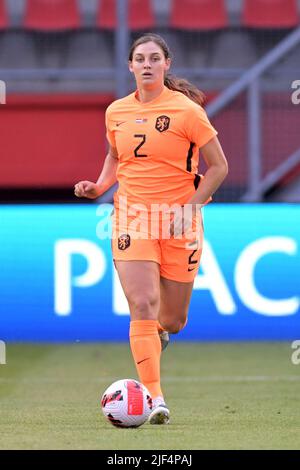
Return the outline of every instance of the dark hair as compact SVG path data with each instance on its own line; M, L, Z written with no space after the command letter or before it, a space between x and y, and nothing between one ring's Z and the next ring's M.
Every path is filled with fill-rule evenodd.
M183 78L180 78L170 74L167 74L164 79L164 85L171 90L178 91L184 94L190 99L200 105L203 105L205 101L205 96L203 92L199 90L196 86L192 84L187 80ZM133 58L133 54L136 47L140 45L151 41L155 43L162 49L165 59L172 58L171 52L167 44L162 37L156 34L152 33L148 33L140 37L134 41L131 47L128 60L131 62Z

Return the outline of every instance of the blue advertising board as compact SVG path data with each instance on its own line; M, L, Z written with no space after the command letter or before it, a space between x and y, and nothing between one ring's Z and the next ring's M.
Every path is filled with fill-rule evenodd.
M110 239L101 235L98 227L109 229L111 205L73 204L67 205L0 205L0 339L6 341L71 341L128 340L129 309L112 262ZM286 204L259 205L254 204L209 204L204 210L205 242L199 273L195 281L187 326L177 337L182 340L292 340L300 336L300 263L298 246L300 242L300 205Z

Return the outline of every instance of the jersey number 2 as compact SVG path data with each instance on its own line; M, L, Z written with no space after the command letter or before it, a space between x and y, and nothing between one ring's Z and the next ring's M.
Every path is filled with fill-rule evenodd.
M142 139L140 143L137 146L134 151L135 157L147 157L147 155L146 154L138 153L139 150L143 145L146 141L146 135L144 134L135 134L134 137Z

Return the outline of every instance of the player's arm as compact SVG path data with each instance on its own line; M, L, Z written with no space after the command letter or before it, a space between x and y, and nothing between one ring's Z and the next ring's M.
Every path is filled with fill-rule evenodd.
M228 164L220 143L217 137L213 137L207 144L200 148L203 157L207 166L207 170L204 175L205 176L194 195L192 197L188 202L192 204L204 204L215 192L219 187L227 175L228 173Z
M116 183L117 179L116 174L118 163L118 158L117 149L110 145L108 153L105 159L103 167L100 175L95 183L87 180L81 181L76 184L74 188L74 192L77 197L85 197L90 199L94 199L100 196Z

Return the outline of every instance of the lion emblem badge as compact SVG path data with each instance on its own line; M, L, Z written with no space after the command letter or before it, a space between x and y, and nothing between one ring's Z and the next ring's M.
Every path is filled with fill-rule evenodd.
M126 234L122 234L118 239L118 247L120 250L124 250L128 248L130 245L130 235Z
M156 120L156 124L155 127L159 132L163 132L167 130L169 127L170 122L170 118L168 116L162 115L163 116L159 116Z

